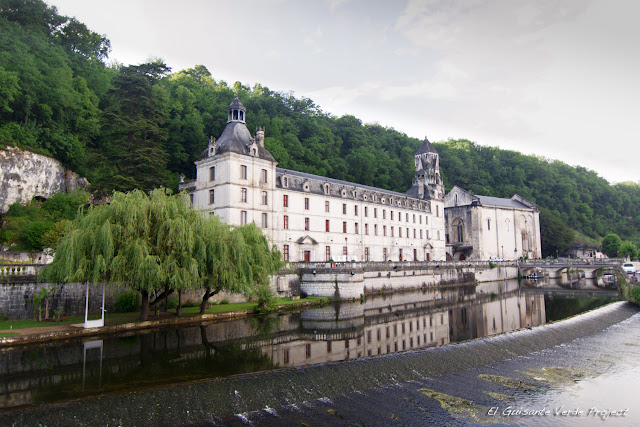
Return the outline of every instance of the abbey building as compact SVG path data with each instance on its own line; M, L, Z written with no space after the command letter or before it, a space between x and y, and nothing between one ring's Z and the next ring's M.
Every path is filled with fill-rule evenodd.
M539 212L536 206L516 194L510 199L473 195L456 186L446 196L439 166L439 153L426 138L415 154L415 179L406 194L276 167L277 161L264 146L265 130L260 128L253 137L246 126L246 109L237 97L229 104L226 128L218 139L212 139L196 161L196 180L180 183L180 188L188 190L194 207L218 216L229 225L257 224L269 239L282 253L285 261L294 262L349 261L415 261L513 259L523 257L540 258L540 233Z
M207 148L196 161L196 180L179 184L180 188L189 191L194 207L218 216L229 225L240 225L253 222L261 228L269 239L282 253L285 261L295 262L344 261L424 261L445 259L444 185L440 174L438 153L427 138L415 153L415 176L412 187L405 193L401 193L305 173L278 168L276 160L264 146L264 130L260 128L253 137L245 125L246 109L237 97L228 106L228 119L225 129L218 139L211 139Z

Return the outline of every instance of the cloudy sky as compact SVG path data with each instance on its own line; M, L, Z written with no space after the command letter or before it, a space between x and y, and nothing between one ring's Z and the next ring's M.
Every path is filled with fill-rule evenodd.
M151 57L161 57L176 71L203 63L217 79L251 85L259 83L272 89L312 98L322 109L335 115L351 114L368 123L379 123L416 137L439 141L451 138L466 138L483 145L496 146L588 167L611 182L640 181L640 24L640 2L633 0L462 0L412 0L398 1L358 0L173 0L112 0L108 1L46 0L64 15L74 16L98 33L105 34L112 42L111 59L126 64L138 64Z

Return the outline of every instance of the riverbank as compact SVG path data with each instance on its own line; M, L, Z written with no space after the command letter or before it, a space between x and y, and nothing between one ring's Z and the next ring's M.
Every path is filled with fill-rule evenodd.
M524 390L527 395L545 393L551 389L539 378L568 378L571 384L605 370L603 363L616 360L605 354L616 351L623 355L634 350L636 320L630 330L625 322L631 318L637 319L638 308L628 303L619 302L563 321L472 341L336 363L328 363L192 382L52 404L10 410L0 413L0 424L31 425L147 425L151 422L162 425L225 425L245 422L263 425L299 424L324 425L337 422L370 425L436 423L440 424L478 421L486 407L502 405L498 398L512 399L517 405L520 390ZM510 390L508 384L533 383L533 388ZM488 381L500 376L507 385ZM611 346L614 334L619 344L614 351ZM577 346L576 350L567 358L566 350ZM523 366L537 378L521 372ZM511 366L513 371L506 372L500 366ZM566 369L546 371L548 367ZM493 422L513 423L504 419ZM468 406L473 412L463 412Z
M30 320L0 321L0 348L40 343L55 340L63 340L88 337L96 337L129 331L159 328L175 325L182 325L225 320L243 317L256 314L257 303L237 303L233 304L221 304L210 307L205 314L198 314L199 308L195 307L183 308L183 315L179 316L170 312L160 312L157 316L150 314L150 319L144 322L138 321L139 313L116 313L105 316L105 327L84 329L81 316L74 316L63 322L35 322ZM300 310L315 307L321 307L329 303L329 299L324 297L308 297L304 299L294 300L282 298L277 299L271 310L278 311Z

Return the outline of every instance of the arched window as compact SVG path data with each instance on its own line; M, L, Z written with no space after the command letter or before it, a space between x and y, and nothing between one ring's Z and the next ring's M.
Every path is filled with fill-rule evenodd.
M457 206L458 206L458 194L456 194L458 193L454 194L454 205Z
M458 218L457 218L453 221L452 226L452 231L453 235L452 242L455 243L462 243L464 240L464 228L462 219Z

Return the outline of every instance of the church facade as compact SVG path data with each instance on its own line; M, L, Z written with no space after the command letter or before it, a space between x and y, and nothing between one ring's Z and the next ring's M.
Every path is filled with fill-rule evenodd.
M445 228L444 187L439 168L439 155L427 138L415 153L415 176L412 187L405 193L396 192L277 167L277 162L264 146L264 129L259 129L253 137L246 126L246 109L237 97L228 106L228 120L222 135L217 139L211 139L207 147L196 161L196 180L181 183L180 188L189 192L194 208L219 216L221 220L232 226L255 223L282 253L285 261L293 262L356 261L425 261L445 259Z
M541 258L541 248L539 211L536 206L519 195L515 195L510 199L476 195L475 196L455 185L445 197L445 211L447 259L456 260L484 260L495 259L514 260L521 257L532 258Z

